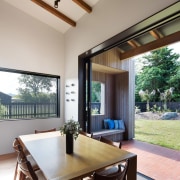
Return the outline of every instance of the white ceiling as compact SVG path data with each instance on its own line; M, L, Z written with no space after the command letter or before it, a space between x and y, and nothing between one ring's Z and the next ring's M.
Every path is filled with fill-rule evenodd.
M72 27L72 26L60 19L46 10L36 4L30 0L3 0L6 2L28 14L33 17L48 25L52 27L58 31L62 33L65 33L68 29ZM58 4L58 9L56 9L65 15L70 18L77 23L80 18L84 15L88 13L87 12L71 0L61 0ZM89 15L93 12L93 8L98 1L101 1L99 0L82 0L86 3L91 7L92 7L92 11ZM54 0L42 0L45 2L53 7L54 7Z

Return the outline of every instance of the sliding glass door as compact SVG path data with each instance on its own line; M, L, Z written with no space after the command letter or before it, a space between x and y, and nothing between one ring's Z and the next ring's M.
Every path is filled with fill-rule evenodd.
M86 99L85 97L86 105L86 110L85 108L86 116L86 131L89 133L91 133L91 88L92 82L91 84L92 78L92 65L91 61L87 61L89 62L86 62L85 67L86 65L86 80L85 91Z
M81 128L82 126L83 131L85 131L89 133L91 133L91 89L92 71L92 64L90 59L85 59L87 60L81 61L79 59L79 91L79 105L78 103L79 108L77 109L79 109L78 114L79 112L79 117L78 121L79 121Z

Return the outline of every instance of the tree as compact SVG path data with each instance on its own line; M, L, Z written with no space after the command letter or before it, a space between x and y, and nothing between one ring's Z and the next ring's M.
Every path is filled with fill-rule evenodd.
M174 88L170 87L172 88L170 88L166 90L162 93L160 91L160 98L164 103L164 109L166 112L167 108L167 102L171 100L172 98L172 96Z
M1 98L0 100L0 117L4 117L3 116L6 110L6 107L1 104Z
M52 85L52 78L43 77L43 76L25 75L21 75L19 78L19 83L21 87L19 88L18 89L19 93L19 97L25 102L49 102L50 100L50 93L49 93L51 89Z
M154 97L155 93L155 90L154 90L151 92L150 93L147 89L146 91L140 90L139 92L140 98L141 96L142 101L146 101L147 102L146 105L146 110L149 111L150 111L150 108L149 103L153 95Z
M91 93L92 91L92 97L91 98L92 100L90 101L95 102L100 102L101 100L101 83L97 81L92 81L92 88Z
M173 53L173 49L169 49L167 46L163 48L152 51L149 53L143 56L143 63L144 65L141 72L137 74L136 81L136 95L142 89L147 89L150 91L159 89L161 93L165 90L171 88L169 87L174 87L174 94L177 101L177 97L179 97L179 91L180 83L177 84L177 82L180 82L180 75L179 71L180 61L177 60L180 56L179 54ZM160 94L156 93L154 100L157 101L159 100L159 95Z
M174 87L173 94L172 100L173 99L177 101L180 101L180 92L179 94L180 90L180 65L179 65L174 75L171 76L168 82L170 85Z

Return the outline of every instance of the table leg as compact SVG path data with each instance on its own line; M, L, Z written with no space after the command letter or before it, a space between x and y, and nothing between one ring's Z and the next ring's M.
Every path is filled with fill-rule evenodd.
M135 155L135 156L129 159L129 165L127 173L127 180L136 180L137 166L137 155Z

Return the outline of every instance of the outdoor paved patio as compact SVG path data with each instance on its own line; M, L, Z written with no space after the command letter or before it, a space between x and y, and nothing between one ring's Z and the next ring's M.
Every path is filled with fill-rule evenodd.
M123 141L122 149L126 150L133 153L137 154L137 168L138 172L142 173L156 180L180 180L180 151L167 148L151 144L148 144L148 143L135 140L130 140L128 141Z

